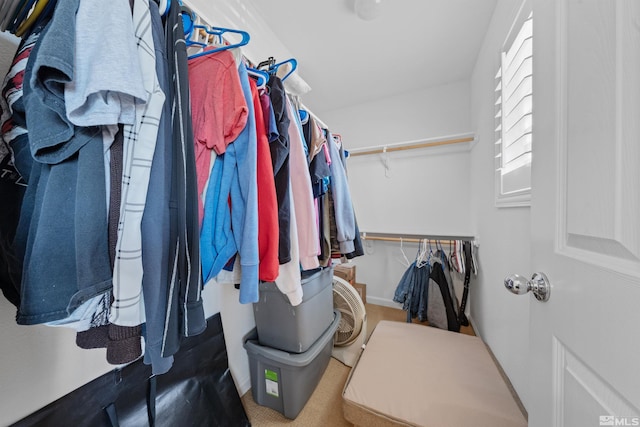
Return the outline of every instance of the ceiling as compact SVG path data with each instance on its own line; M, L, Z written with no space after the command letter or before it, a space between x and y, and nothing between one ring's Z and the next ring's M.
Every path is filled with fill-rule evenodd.
M480 48L497 0L381 0L379 17L369 22L358 18L354 11L354 0L301 1L297 0L245 0L253 5L260 16L298 61L298 74L312 89L302 97L303 103L314 112L321 113L407 92L470 78ZM288 58L275 58L280 61Z

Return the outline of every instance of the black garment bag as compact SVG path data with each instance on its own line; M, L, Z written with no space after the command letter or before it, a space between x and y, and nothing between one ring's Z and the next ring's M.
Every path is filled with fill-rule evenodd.
M39 426L89 426L93 427L192 426L251 426L230 373L220 314L209 317L207 330L198 336L187 338L176 355L172 369L163 375L151 377L151 366L143 365L142 358L120 369L114 370L99 377L57 400L14 424L15 427Z

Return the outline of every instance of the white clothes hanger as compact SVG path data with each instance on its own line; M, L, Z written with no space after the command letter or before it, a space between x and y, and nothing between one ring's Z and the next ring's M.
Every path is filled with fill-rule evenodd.
M403 263L405 267L409 267L411 264L408 259L404 251L403 244L403 239L404 238L400 237L400 250L404 260L404 263Z
M159 0L158 2L158 6L159 12L161 16L166 16L167 12L169 11L170 5L170 0Z
M387 151L387 147L385 146L382 153L380 159L383 165L385 172L385 177L387 178L391 178L390 166L389 161L389 155Z
M416 257L416 265L419 269L420 268L428 264L429 262L429 255L430 255L427 251L427 245L428 239L422 239L419 244L419 248L418 253Z

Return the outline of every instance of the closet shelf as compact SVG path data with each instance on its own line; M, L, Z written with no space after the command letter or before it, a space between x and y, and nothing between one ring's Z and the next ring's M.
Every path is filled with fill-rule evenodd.
M468 143L475 141L475 136L472 132L471 133L463 134L432 138L410 141L401 143L397 143L380 146L368 147L352 149L349 150L349 156L354 156L376 154L388 152L401 151L415 149L435 147L455 144Z
M475 242L475 238L471 236L441 235L420 235L412 234L390 233L366 232L361 232L360 236L362 240L372 240L396 242L401 242L418 243L425 239L433 241L437 241L442 244L452 244L453 241L458 240Z

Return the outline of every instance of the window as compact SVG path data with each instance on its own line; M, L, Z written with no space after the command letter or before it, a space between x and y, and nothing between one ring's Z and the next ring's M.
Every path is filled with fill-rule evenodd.
M502 50L499 70L496 75L495 129L496 139L495 148L496 202L496 206L526 206L530 205L532 146L532 45L532 13L529 5L525 2L516 19Z

